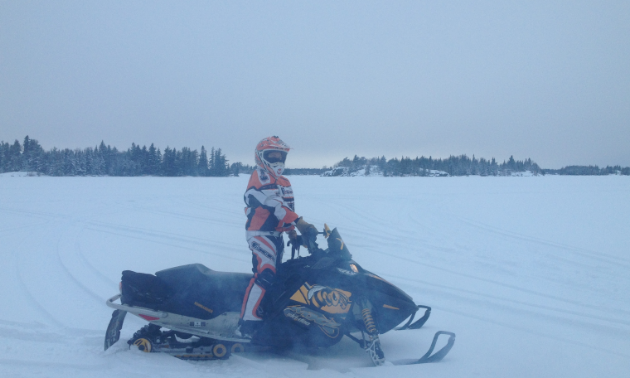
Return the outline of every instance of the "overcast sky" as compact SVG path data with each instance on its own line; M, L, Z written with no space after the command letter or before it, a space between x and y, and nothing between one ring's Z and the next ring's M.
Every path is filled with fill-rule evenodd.
M547 169L573 164L630 165L630 1L277 1L48 1L0 0L0 139L10 143L27 135L40 141L44 148L85 148L101 142L126 150L133 143L161 147L221 147L229 160L253 164L254 145L265 136L278 135L293 148L287 163L288 167L319 167L332 164L347 156L421 156L446 157L459 154L503 160L512 155L517 159L531 158Z

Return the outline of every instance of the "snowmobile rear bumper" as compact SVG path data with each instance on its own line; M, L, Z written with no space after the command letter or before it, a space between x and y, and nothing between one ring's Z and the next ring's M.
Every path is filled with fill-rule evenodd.
M133 314L141 317L149 321L156 319L148 319L151 318L161 319L169 317L169 313L161 311L156 311L146 308L115 303L119 299L121 298L122 294L118 294L106 300L106 306L123 311L131 312Z

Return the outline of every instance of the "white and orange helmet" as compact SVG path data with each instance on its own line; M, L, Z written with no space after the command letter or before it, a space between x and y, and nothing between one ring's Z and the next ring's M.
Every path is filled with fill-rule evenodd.
M273 136L262 139L257 145L255 151L255 158L257 166L268 172L272 177L277 178L282 175L285 165L286 156L290 149L290 147L286 144L277 136ZM280 152L280 158L269 157L270 152Z

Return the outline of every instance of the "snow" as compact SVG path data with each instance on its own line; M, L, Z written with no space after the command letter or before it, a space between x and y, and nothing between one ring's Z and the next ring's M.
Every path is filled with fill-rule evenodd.
M298 213L321 228L324 222L339 228L356 261L407 291L420 304L430 305L434 312L424 328L414 331L390 332L382 336L383 349L390 360L417 358L428 348L432 335L440 329L457 333L456 345L443 361L436 364L372 368L366 355L349 340L312 356L296 354L291 358L271 354L234 356L226 361L187 362L165 355L143 353L128 349L125 342L144 322L128 315L120 342L104 353L102 339L112 311L103 302L116 293L122 269L150 272L182 264L200 262L215 270L248 272L252 261L244 237L243 193L248 177L210 178L18 177L4 174L0 178L0 299L0 377L114 377L219 376L242 377L380 377L384 374L400 377L627 377L630 370L630 226L630 177L624 176L451 177L440 179L413 177L373 177L351 178L291 176Z

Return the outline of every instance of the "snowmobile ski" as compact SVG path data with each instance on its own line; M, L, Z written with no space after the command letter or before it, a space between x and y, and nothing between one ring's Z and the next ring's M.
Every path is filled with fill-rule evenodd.
M450 351L454 344L456 335L454 333L446 331L438 331L434 336L431 345L429 349L420 359L416 360L411 359L405 360L391 361L395 365L408 365L429 363L438 362L442 360ZM446 345L436 352L432 354L440 335L445 335L449 336Z

